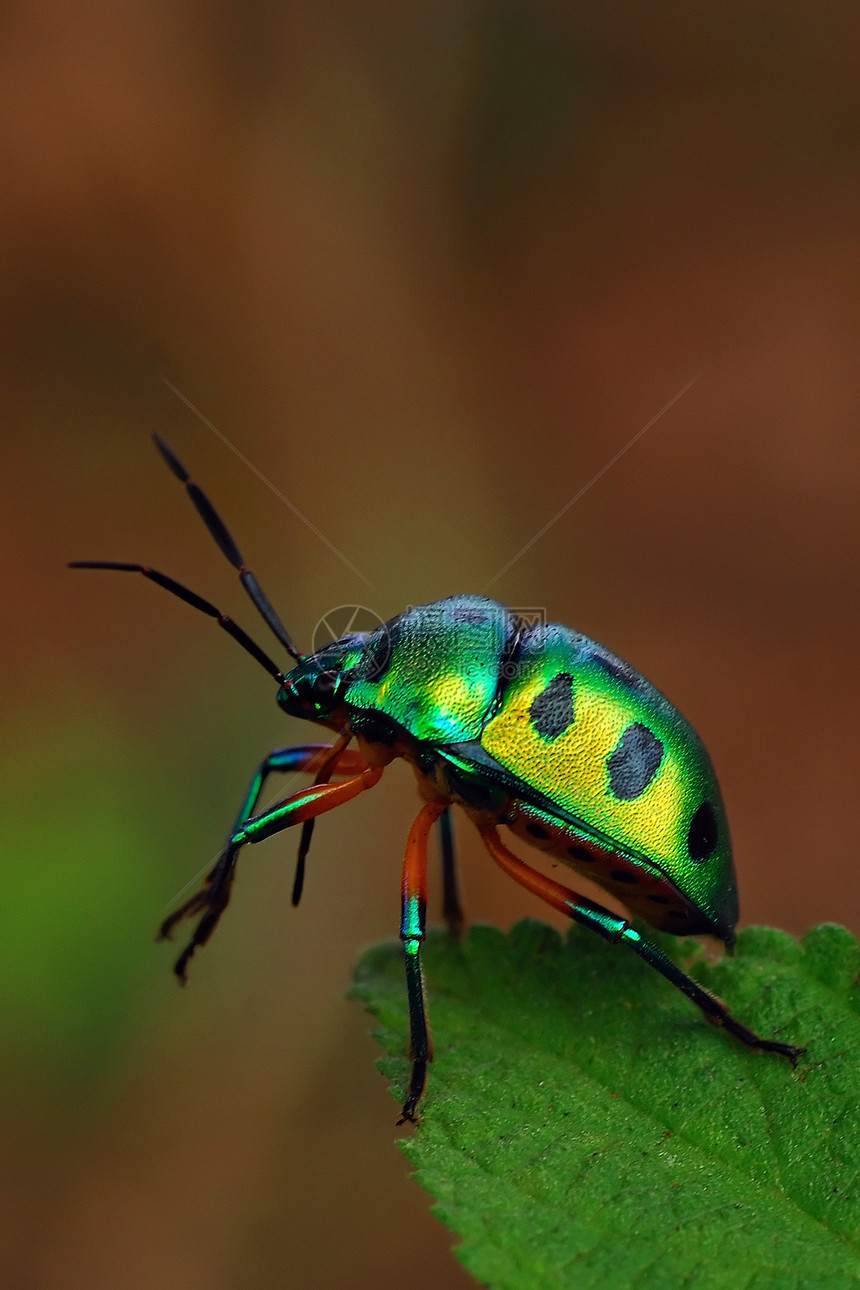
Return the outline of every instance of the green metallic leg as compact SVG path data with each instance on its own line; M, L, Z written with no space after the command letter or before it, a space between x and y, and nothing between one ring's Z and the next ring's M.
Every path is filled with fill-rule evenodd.
M401 935L404 951L410 1031L410 1056L412 1064L409 1087L398 1125L406 1122L417 1123L415 1112L425 1087L427 1063L432 1059L432 1047L428 1033L424 987L420 953L426 925L427 847L429 830L445 808L444 803L435 801L424 805L413 825L406 846L401 888L402 900Z
M249 818L233 833L228 845L240 847L248 843L257 843L287 828L324 813L341 805L375 785L383 773L383 767L366 767L342 784L314 784L300 790L257 816Z
M229 901L239 849L233 848L227 843L206 878L204 887L164 921L159 930L158 939L169 939L175 925L198 914L202 915L191 942L175 964L174 970L181 981L185 982L187 964L197 947L203 944L209 939ZM237 832L253 813L268 777L274 772L297 773L317 768L329 753L329 745L309 744L273 750L262 761L255 772L245 796L232 831Z
M308 744L273 750L260 764L254 774L234 824L233 832L237 831L252 815L269 775L275 772L285 773L289 772L300 773L314 770L323 765L331 750L332 745L316 744Z
M446 807L439 817L438 824L442 866L443 898L443 915L449 931L455 936L459 936L462 930L464 919L459 893L455 856L452 819L450 807Z
M599 905L578 896L575 892L532 869L503 845L493 824L479 824L479 831L494 860L513 878L553 907L612 943L625 943L635 952L701 1009L712 1023L723 1028L748 1047L781 1055L794 1066L805 1049L762 1038L736 1020L722 1001L701 986L674 964L662 951L639 935L628 921L613 914Z
M571 917L613 943L623 942L700 1008L712 1023L723 1028L748 1047L784 1056L794 1068L805 1049L762 1038L734 1018L725 1004L686 974L658 948L642 937L624 920L613 915L600 906L578 903L570 905L567 911Z
M298 791L258 816L251 816L267 776L273 770L306 770L319 764L320 751L319 747L306 745L299 748L278 750L263 761L253 779L232 834L209 874L203 888L163 922L157 939L167 939L180 921L201 914L189 944L176 961L173 972L185 983L187 966L196 949L208 941L229 901L239 852L244 843L260 841L278 832L335 808L375 784L382 774L381 768L365 768L344 783L313 785Z

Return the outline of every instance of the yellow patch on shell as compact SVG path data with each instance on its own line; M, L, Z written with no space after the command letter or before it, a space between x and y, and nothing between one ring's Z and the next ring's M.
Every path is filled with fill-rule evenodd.
M547 685L547 669L530 669L509 688L500 712L483 729L482 744L488 753L524 781L583 822L611 838L619 846L666 862L678 855L685 841L690 809L688 755L660 720L635 696L607 686L602 675L596 674L597 685L587 684L592 667L580 665L574 670L574 721L565 732L550 740L538 732L531 714L532 705ZM663 743L663 756L655 776L643 791L632 800L619 799L612 793L607 763L627 728L640 721Z

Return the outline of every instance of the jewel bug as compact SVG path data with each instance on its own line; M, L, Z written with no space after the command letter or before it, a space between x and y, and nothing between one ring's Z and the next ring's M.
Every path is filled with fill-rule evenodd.
M286 673L233 619L174 579L139 563L76 560L69 567L137 572L210 617L261 665L277 685L277 702L284 712L328 727L337 736L331 744L305 744L273 750L256 769L229 837L201 888L160 925L160 940L187 918L198 921L173 970L183 983L194 952L208 941L228 903L241 847L302 824L291 903L299 903L315 819L374 786L393 759L403 758L412 766L423 802L408 837L402 873L401 914L410 1032L411 1076L399 1123L415 1121L431 1054L420 958L426 920L427 850L430 829L439 824L443 865L443 912L454 933L462 925L449 807L459 805L476 827L490 855L504 871L546 903L614 944L624 943L698 1006L708 1019L751 1048L780 1054L794 1066L805 1049L759 1036L735 1019L725 1004L688 976L623 918L537 871L503 844L498 825L592 879L650 925L677 935L713 934L732 948L738 916L737 889L725 812L709 757L697 734L667 699L630 665L590 638L560 624L527 624L505 606L481 596L460 595L405 611L370 632L350 634L306 655L297 649L211 502L166 443L155 434L156 448L188 494L216 544L235 569L248 596L295 666ZM265 781L277 772L308 772L314 782L255 814Z

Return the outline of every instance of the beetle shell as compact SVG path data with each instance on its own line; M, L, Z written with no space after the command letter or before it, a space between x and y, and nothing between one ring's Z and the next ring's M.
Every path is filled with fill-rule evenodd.
M375 630L359 666L353 670L345 699L351 707L386 717L422 744L443 745L478 739L498 697L501 663L507 641L516 627L515 617L501 605L481 597L459 596L406 611Z
M526 625L496 601L476 596L457 596L400 613L370 635L348 637L307 658L290 675L280 701L289 710L308 717L307 698L322 670L339 675L338 720L370 743L396 744L420 774L443 784L450 796L474 812L492 815L534 845L551 852L617 896L651 924L678 934L711 933L731 942L738 915L737 890L726 817L713 768L702 742L676 708L634 668L588 637L559 624Z

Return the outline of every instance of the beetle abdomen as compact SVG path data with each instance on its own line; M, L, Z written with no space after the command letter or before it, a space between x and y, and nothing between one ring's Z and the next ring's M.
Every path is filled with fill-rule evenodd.
M653 926L677 935L695 935L713 932L713 926L677 889L658 868L640 859L635 860L599 843L593 838L555 820L525 803L514 803L506 822L511 831L531 846L547 853L597 884L620 901L635 915L642 917Z
M737 900L728 830L719 790L707 753L692 728L662 694L630 666L590 639L559 624L531 627L521 638L517 662L498 711L487 721L480 744L497 763L584 825L584 832L606 840L646 872L649 864L657 869L718 934L729 934L737 919ZM594 877L612 889L603 876L612 871L606 859ZM626 904L634 904L633 883L622 881ZM653 911L640 911L654 923Z

